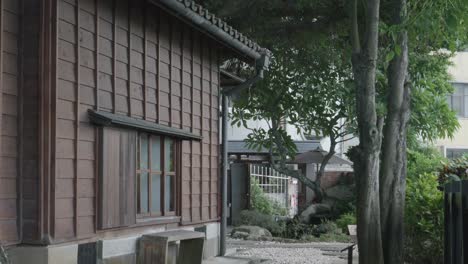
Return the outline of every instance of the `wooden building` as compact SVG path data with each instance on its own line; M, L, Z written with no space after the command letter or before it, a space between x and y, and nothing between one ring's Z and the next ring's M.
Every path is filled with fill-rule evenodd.
M0 132L0 245L8 247L13 263L79 263L78 256L87 249L86 245L99 244L98 258L105 260L120 257L134 259L136 239L142 234L177 228L206 230L206 255L216 254L219 234L220 204L220 124L220 66L225 60L235 57L252 64L260 59L263 49L199 5L186 0L0 0Z

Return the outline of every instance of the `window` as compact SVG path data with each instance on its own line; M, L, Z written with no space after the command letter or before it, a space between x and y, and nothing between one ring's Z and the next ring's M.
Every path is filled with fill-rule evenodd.
M467 117L468 119L468 84L462 83L455 83L453 84L454 88L454 93L446 98L448 99L448 103L451 108L451 109L455 111L459 117Z
M142 133L138 135L137 150L137 169L136 173L137 197L137 214L142 217L155 216L175 216L176 194L176 142L173 138Z
M454 159L459 158L465 155L468 155L468 149L448 149L450 148L446 149L446 157L450 159Z

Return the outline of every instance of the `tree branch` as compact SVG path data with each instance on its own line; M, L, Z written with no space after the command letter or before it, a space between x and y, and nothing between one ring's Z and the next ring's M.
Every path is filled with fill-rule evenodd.
M358 12L357 8L357 4L358 0L353 0L351 12L352 12L351 17L352 24L351 39L353 51L354 54L359 54L361 51L360 39L359 35L358 16L357 12Z
M336 141L337 144L349 141L353 139L355 139L355 137L349 137L351 138Z
M335 149L337 144L334 136L330 136L331 144L328 152L323 159L320 165L320 168L316 178L316 183L321 189L321 179L325 172L325 170L326 166L335 153Z
M270 130L272 133L272 144L270 144L269 152L270 160L269 162L271 167L275 170L281 173L297 179L315 192L317 200L322 200L323 196L323 192L319 184L319 183L313 181L298 171L289 169L285 155L279 155L280 159L276 159L274 154L273 149L273 143L275 144L279 153L287 153L288 151L279 138L278 133L278 129L279 127L278 122L272 119L272 124Z

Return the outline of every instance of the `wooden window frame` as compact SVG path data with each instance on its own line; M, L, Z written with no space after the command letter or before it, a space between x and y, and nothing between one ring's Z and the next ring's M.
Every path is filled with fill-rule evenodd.
M136 201L136 209L137 219L154 219L177 216L179 196L178 187L180 174L179 169L180 156L179 149L180 140L175 137L168 136L143 132L139 132L137 135L136 150L135 148L136 156L136 171L135 175L136 181L135 187ZM160 197L161 199L160 212L151 212L152 204L152 174L160 175L160 182L161 190ZM146 173L148 178L147 180L148 204L147 203L148 212L144 213L140 213L139 203L140 201L140 178L142 173ZM155 138L159 138L160 142L160 170L153 170L152 165L152 143ZM139 164L141 147L141 137L146 135L148 140L148 157L147 155L148 163L146 169L141 169ZM166 139L172 140L173 144L173 151L174 171L167 172L165 167L166 165L166 157L165 153L166 149ZM166 211L166 176L173 177L173 184L172 189L173 197L173 211Z

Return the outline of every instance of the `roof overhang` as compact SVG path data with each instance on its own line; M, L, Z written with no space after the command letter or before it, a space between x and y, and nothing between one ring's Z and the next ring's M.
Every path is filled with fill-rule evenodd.
M122 115L118 114L114 114L102 111L98 111L90 109L88 111L88 115L92 123L102 126L112 126L128 128L152 133L156 133L170 136L182 139L191 140L195 140L200 141L203 137L192 133L185 130L180 129L161 125L155 123Z
M256 43L234 29L221 19L217 17L201 6L190 0L150 0L150 2L163 8L175 16L185 21L189 24L220 42L224 45L234 50L239 54L255 60L259 60L267 54L269 58L270 51L261 47Z

